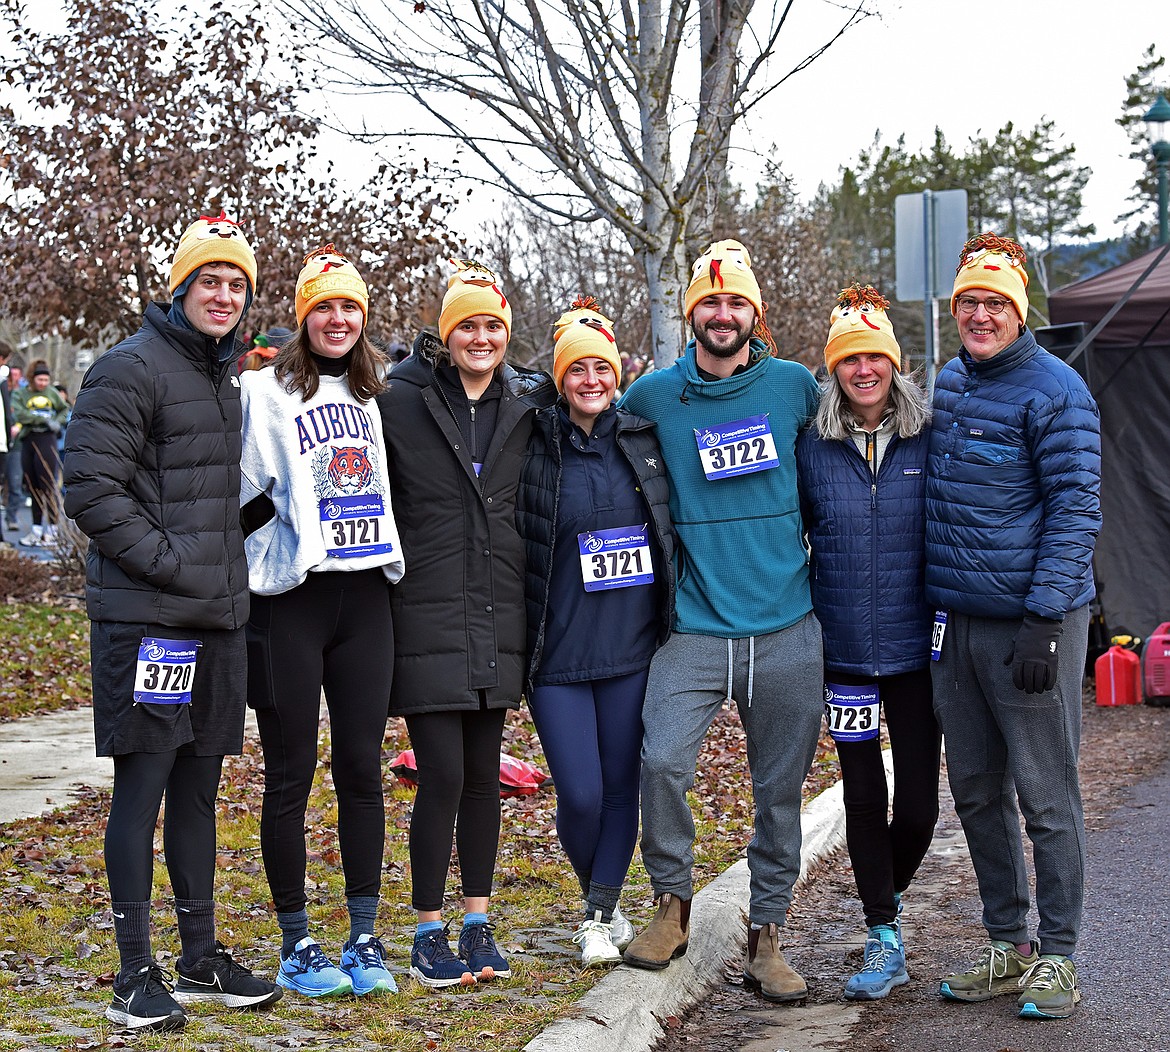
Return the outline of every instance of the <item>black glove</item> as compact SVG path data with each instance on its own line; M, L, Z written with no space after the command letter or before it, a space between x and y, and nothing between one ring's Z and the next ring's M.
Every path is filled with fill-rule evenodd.
M1042 693L1052 689L1056 684L1058 665L1058 643L1063 630L1063 623L1027 613L1023 620L1003 665L1012 667L1013 684L1016 688L1028 694Z

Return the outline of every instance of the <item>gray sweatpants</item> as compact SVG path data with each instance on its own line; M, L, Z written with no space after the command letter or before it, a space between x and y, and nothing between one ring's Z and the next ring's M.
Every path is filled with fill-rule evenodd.
M1085 856L1084 823L1077 768L1080 742L1082 678L1087 649L1088 607L1067 614L1061 640L1057 684L1051 692L1029 695L1015 689L1004 661L1021 622L950 613L940 660L933 664L934 707L945 739L949 783L970 849L983 904L983 923L991 938L1014 943L1028 942L1029 889L1019 819L1021 811L1033 849L1041 953L1071 955L1076 947L1082 911Z
M731 640L718 637L675 633L652 660L643 717L644 730L641 783L643 860L656 895L669 893L688 900L693 896L692 872L695 826L686 795L694 783L700 745L731 687L745 731L755 805L755 830L747 851L750 874L750 922L784 925L800 863L800 814L802 785L815 754L823 711L822 629L812 612L795 625L765 636Z

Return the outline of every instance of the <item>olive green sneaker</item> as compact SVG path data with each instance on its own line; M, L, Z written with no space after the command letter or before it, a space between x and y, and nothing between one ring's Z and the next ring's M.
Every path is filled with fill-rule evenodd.
M1019 953L1012 943L994 940L984 947L976 961L968 971L949 976L940 983L940 995L948 999L967 1002L984 1001L999 995L1019 992L1022 988L1021 981L1024 976L1040 959L1034 946L1030 955L1026 956Z
M1020 1018L1051 1018L1062 1019L1070 1017L1081 997L1077 982L1077 974L1074 962L1066 956L1045 954L1028 969L1021 982L1022 991L1018 1000Z

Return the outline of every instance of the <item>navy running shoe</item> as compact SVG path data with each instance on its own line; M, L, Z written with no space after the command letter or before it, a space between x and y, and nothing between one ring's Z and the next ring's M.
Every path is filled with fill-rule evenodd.
M478 981L489 981L496 978L508 978L512 975L507 961L500 952L493 938L493 927L490 923L482 922L463 926L459 937L458 948L459 957L467 962L468 966Z
M449 943L449 925L442 928L416 934L411 953L411 975L425 986L438 989L454 986L473 986L477 980L467 964L452 952Z

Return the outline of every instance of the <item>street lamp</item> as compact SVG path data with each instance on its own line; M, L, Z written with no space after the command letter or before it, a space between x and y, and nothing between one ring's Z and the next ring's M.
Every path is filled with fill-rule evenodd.
M1156 169L1158 189L1158 214L1159 230L1158 243L1163 246L1170 242L1170 230L1168 230L1168 172L1170 172L1170 143L1167 139L1167 126L1170 122L1170 105L1165 96L1160 94L1155 103L1142 119L1147 127Z

